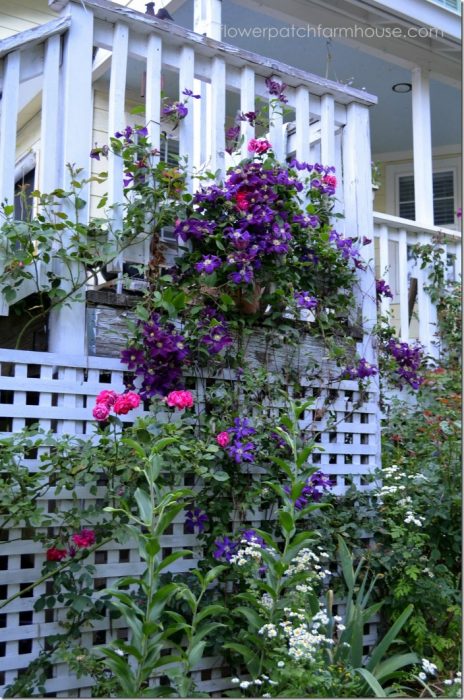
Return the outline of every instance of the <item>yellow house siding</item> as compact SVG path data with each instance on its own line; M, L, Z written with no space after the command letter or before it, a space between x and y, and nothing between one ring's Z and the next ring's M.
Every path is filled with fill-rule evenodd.
M0 40L4 39L15 34L35 27L45 23L57 17L58 14L49 9L47 0L1 0L0 7Z

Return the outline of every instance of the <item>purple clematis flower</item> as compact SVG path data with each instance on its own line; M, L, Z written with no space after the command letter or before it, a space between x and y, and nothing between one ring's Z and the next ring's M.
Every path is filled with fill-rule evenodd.
M238 464L245 462L253 462L255 458L254 454L255 446L252 442L244 442L237 440L226 449L230 457Z
M222 262L218 256L211 255L209 256L203 256L203 258L200 262L196 263L195 268L198 272L202 273L209 274L213 273L216 269L220 267Z
M197 507L191 509L186 512L185 528L188 533L194 534L196 530L201 533L205 530L205 525L208 521L208 517L207 514Z
M295 292L294 298L298 306L305 309L313 309L318 305L318 301L315 297L311 296L309 292L305 291Z
M238 543L233 541L229 537L225 536L220 539L216 539L214 545L215 543L216 548L212 555L216 559L224 559L229 563L231 558L238 546Z
M188 97L191 97L195 99L200 99L201 97L202 96L198 94L194 94L192 90L187 88L185 88L182 93L184 95Z

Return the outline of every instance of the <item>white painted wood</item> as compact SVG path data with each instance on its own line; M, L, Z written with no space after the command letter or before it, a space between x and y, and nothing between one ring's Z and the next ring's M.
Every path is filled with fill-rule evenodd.
M435 340L435 334L437 330L437 319L436 308L432 303L429 295L425 289L429 283L428 277L430 270L429 265L422 270L418 264L416 268L416 273L418 281L417 298L419 333L419 341L424 344L429 354L434 357L438 357L438 349ZM431 242L430 240L424 233L420 237L419 244L424 245Z
M2 97L2 107L0 115L0 203L14 204L14 194L15 184L13 176L15 168L16 134L17 117L19 100L19 81L21 57L19 51L13 51L4 58L4 81ZM0 294L0 316L8 315L9 306ZM0 271L3 271L3 264L0 259Z
M61 169L63 164L59 160L59 140L61 132L60 115L60 94L58 89L60 73L61 45L61 37L56 35L46 41L42 97L41 132L40 144L42 155L40 159L39 188L44 193L50 192L57 187L63 176Z
M379 259L380 277L388 284L390 284L390 272L389 249L389 245L388 228L384 225L380 227L379 236ZM390 309L391 300L382 295L381 302L381 311L382 315L387 314Z
M162 41L160 37L153 33L148 36L147 45L146 82L145 112L149 138L154 148L159 150L160 146L160 124L161 102L161 78L162 56Z
M57 34L63 34L70 25L70 18L67 16L55 19L44 24L6 38L0 42L0 58L19 48L23 50L27 48L31 48L42 42L48 38Z
M193 190L193 182L191 177L193 162L194 139L193 98L190 98L188 105L188 115L180 121L179 128L179 154L182 159L186 159L188 170L190 176L187 180L187 185L190 192ZM192 46L183 46L180 52L179 65L179 101L183 102L185 98L183 94L184 89L192 90L194 86L194 71L195 55Z
M211 88L210 117L212 140L211 163L212 171L218 173L219 178L223 178L224 172L225 134L225 101L226 67L224 59L217 57L212 58L211 73Z
M208 166L207 161L207 154L211 152L211 135L207 124L208 118L208 104L211 98L211 85L199 79L195 79L193 88L194 94L200 95L200 99L194 99L192 106L193 127L195 136L194 140L193 163L195 173L201 172Z
M416 221L428 225L433 225L433 184L432 161L431 130L431 112L429 79L428 72L422 67L416 67L411 71L412 93L413 157L414 165L415 211Z
M14 51L6 56L4 60L4 72L5 76L2 97L2 107L0 117L0 202L6 202L10 205L14 203L14 186L13 175L15 167L16 132L18 106L19 100L19 80L21 56L19 51Z
M125 107L125 99L128 53L129 30L126 24L117 23L114 28L110 80L108 112L108 132L111 137L118 131L123 131L126 126ZM116 155L110 150L108 157L108 204L111 209L111 219L109 223L110 239L115 240L117 233L123 229L123 209L122 204L124 200L123 187L124 168L122 158ZM123 257L121 253L116 260L108 267L110 271L122 272ZM120 274L117 284L117 292L122 293L122 282Z
M83 168L80 178L88 178L90 171L90 152L92 144L92 124L93 120L92 97L93 25L93 16L90 11L79 4L70 3L67 10L72 22L65 39L62 73L62 162L64 166L69 162ZM73 300L71 304L51 312L50 319L49 347L52 352L75 353L84 353L86 349L85 324L85 301ZM72 273L75 280L83 281L84 271L75 265ZM89 188L86 184L80 191L80 197L89 203ZM69 172L63 167L63 187L68 188L70 180ZM85 223L88 219L88 204L79 213L79 219ZM68 293L71 289L71 284L68 280L61 286ZM73 212L69 208L68 214L73 217Z
M307 86L301 85L295 90L295 124L296 128L295 137L295 147L297 160L301 162L309 162L310 156L310 145L308 136L310 120L309 97Z
M283 110L284 106L281 102L275 105L269 103L269 139L272 145L276 158L280 161L284 162L287 154L287 134L286 127L283 122ZM271 79L279 82L282 78L277 75L272 75Z
M399 229L398 252L398 283L399 300L400 322L400 340L406 343L409 339L409 326L408 303L408 271L407 248L407 234L405 229Z
M245 66L241 71L240 107L240 112L244 114L255 110L255 73L249 66ZM255 136L255 128L247 120L240 122L240 134L243 138L243 143L241 149L242 159L250 156L247 148L248 142Z
M334 165L335 159L335 134L334 111L334 100L333 95L327 94L320 97L321 127L321 163L325 165Z
M194 20L193 27L195 32L212 38L221 42L221 0L194 0Z

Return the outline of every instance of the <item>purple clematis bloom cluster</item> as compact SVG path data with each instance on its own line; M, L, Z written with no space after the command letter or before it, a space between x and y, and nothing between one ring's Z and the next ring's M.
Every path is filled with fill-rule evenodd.
M202 334L198 340L206 346L210 354L218 354L233 343L233 339L229 331L229 327L223 314L219 313L212 307L206 307L202 312L200 320L198 324L198 328Z
M193 534L196 532L201 533L205 530L205 526L209 519L206 513L196 506L186 512L185 526L185 530L189 533Z
M185 242L191 239L201 240L207 236L211 235L214 231L216 227L214 223L202 221L194 218L191 218L186 220L177 222L174 233Z
M147 127L136 127L126 126L123 131L116 131L114 135L117 138L124 138L125 142L129 144L133 143L133 136L148 137L148 131Z
M344 378L349 379L364 379L378 374L378 369L375 365L369 364L365 358L361 358L358 363L356 367L349 367L345 369L344 374Z
M354 245L354 241L352 237L345 238L339 233L334 230L330 232L329 240L334 243L336 247L340 252L342 256L345 260L352 260L356 268L363 270L367 268L360 256L360 252L358 247Z
M240 546L241 541L244 540L247 542L257 544L265 550L266 546L263 538L258 535L254 529L246 529L237 540L231 540L228 536L224 536L215 540L215 546L216 548L213 553L213 557L216 559L224 559L229 562Z
M239 543L230 539L228 536L224 536L221 538L216 539L214 544L216 548L213 553L213 557L216 559L224 559L229 563L231 558L237 549L239 545Z
M167 105L163 108L162 113L166 116L173 118L177 120L181 120L185 118L188 114L188 108L183 102L176 101Z
M318 303L318 301L315 297L311 296L309 292L304 291L294 293L294 298L298 306L305 309L312 309L316 307Z
M386 345L386 350L395 360L398 366L396 370L401 388L408 383L414 390L418 390L424 381L424 377L419 376L419 371L423 360L424 350L422 346L418 343L412 344L405 342L401 342L391 338Z
M121 354L121 361L128 365L128 370L135 370L136 374L142 377L141 396L146 399L158 394L163 396L173 390L181 388L182 380L182 366L190 353L184 337L178 333L173 324L169 323L163 323L159 314L153 313L148 321L138 323L141 327L144 345L143 350L133 347L123 350Z
M390 286L382 279L378 279L376 282L376 293L378 301L382 296L393 299L393 295Z
M319 502L324 494L331 486L330 478L319 470L317 471L308 478L305 485L302 490L300 496L297 497L295 501L295 507L297 510L301 510L307 506L310 501ZM287 485L284 486L284 490L289 496L291 493L291 487Z
M245 462L253 462L255 458L255 451L256 447L254 443L247 438L256 433L255 429L250 424L248 418L235 418L234 422L234 426L226 431L232 436L232 441L227 449L228 456L238 464Z
M278 100L284 104L288 103L288 98L283 94L287 86L285 83L281 83L270 78L266 78L265 83L267 88L270 95L276 96Z

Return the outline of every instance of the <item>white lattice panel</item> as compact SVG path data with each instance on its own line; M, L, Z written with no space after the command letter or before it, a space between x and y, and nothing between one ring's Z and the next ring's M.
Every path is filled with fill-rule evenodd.
M103 357L64 357L46 353L0 350L0 435L5 436L36 423L58 435L70 434L95 440L96 435L92 412L96 396L101 390L111 388L120 392L124 389L124 368L118 359ZM316 387L309 380L305 389L306 397L315 396L318 402L302 417L301 428L320 432L320 444L324 451L312 453L312 462L332 478L334 493L343 493L350 479L359 488L363 488L366 475L377 466L379 451L379 427L375 386L367 392L361 405L358 383L351 381ZM16 599L0 616L0 685L10 684L22 669L26 668L44 647L47 637L60 631L59 622L65 612L58 606L52 610L34 611L33 604L46 589L46 583L36 587L30 596ZM0 544L1 598L5 599L39 578L45 554L40 543L31 541L27 528L17 528L2 532L4 542ZM112 584L121 576L140 573L143 568L135 548L129 544L121 545L110 543L89 557L89 562L96 565L95 584L96 590ZM48 693L63 697L73 693L85 697L90 695L91 679L71 677L65 664L55 666L46 686ZM217 658L205 658L196 672L196 678L205 692L218 692L230 687L229 675ZM195 548L195 536L184 533L184 519L182 513L173 523L171 532L164 537L163 546L170 549ZM83 633L83 640L90 646L108 641L109 621L105 618ZM55 493L53 487L47 492L45 502L48 510L66 508L66 492ZM264 519L275 516L258 508L245 514L249 525L259 527ZM87 502L104 497L104 487L99 487L93 496L81 488L77 495ZM195 564L195 559L177 561L171 570L186 571ZM141 407L127 416L120 416L124 422L132 422L135 416L144 414ZM365 631L365 645L372 641L375 624ZM334 428L324 431L329 410L335 423ZM112 623L116 634L122 634L121 622L117 620ZM38 466L37 458L25 461L32 470ZM202 386L198 381L197 394L201 400Z

